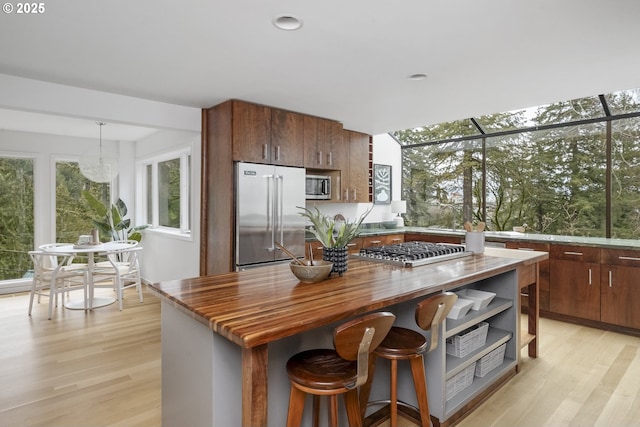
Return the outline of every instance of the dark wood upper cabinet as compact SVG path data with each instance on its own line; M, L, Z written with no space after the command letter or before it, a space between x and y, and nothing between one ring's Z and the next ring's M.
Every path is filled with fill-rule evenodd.
M347 161L343 149L342 124L338 122L326 119L309 116L304 116L304 166L311 169L330 170L340 170L346 167Z
M238 101L232 101L232 135L233 161L241 161L261 163L268 163L270 160L270 154L272 127L272 110L270 107Z
M272 109L271 116L271 140L269 150L269 163L277 165L296 166L304 167L304 146L303 142L304 134L304 116L298 113L277 109Z
M370 177L371 167L370 156L371 152L369 135L344 129L343 136L343 145L348 152L348 166L342 170L341 194L343 202L359 202L366 203L371 201L370 186Z
M304 119L302 114L255 104L238 101L233 101L233 161L240 161L302 167L304 162L303 133Z

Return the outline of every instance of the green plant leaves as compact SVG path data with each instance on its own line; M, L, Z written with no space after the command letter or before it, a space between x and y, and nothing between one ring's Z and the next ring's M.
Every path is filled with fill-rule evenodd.
M356 222L351 223L347 221L338 221L334 218L329 217L320 212L318 208L314 206L314 211L308 209L303 207L297 207L302 210L301 215L309 219L313 227L309 230L318 240L324 247L331 248L339 248L344 247L354 238L358 235L362 222L371 211L373 207L362 214Z

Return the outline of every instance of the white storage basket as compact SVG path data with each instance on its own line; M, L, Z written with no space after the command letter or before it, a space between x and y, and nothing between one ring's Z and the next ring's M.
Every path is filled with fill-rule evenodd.
M499 366L503 363L505 354L506 343L500 346L481 358L477 363L475 370L475 376L479 377L483 377L491 371Z
M460 358L464 357L485 344L489 325L487 322L481 322L465 330L458 334L448 338L446 342L446 352Z
M476 361L451 378L446 382L446 400L449 400L461 392L472 384L476 367Z

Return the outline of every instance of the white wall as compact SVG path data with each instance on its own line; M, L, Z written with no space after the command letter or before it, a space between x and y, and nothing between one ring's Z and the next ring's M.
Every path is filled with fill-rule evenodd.
M136 156L165 150L174 140L184 144L186 138L193 147L193 183L192 237L188 240L148 234L143 242L145 249L143 275L146 280L157 281L183 277L197 276L199 272L199 198L201 109L193 108L67 86L0 74L0 107L4 108L90 120L135 125L163 130L139 146L134 142L120 142L103 139L103 145L114 144L119 152L120 166L119 180L114 189L135 215L135 190L136 183L135 168ZM97 143L97 139L65 137L46 134L0 130L0 154L27 156L36 160L35 183L36 187L35 204L35 245L53 241L55 234L52 193L55 175L51 167L52 159L60 158L77 161L88 145ZM7 283L0 289L0 293L26 289L26 284ZM183 139L175 130L183 131Z
M392 168L392 200L401 200L401 152L400 145L391 137L387 134L373 136L373 164L379 164L390 165ZM370 203L320 203L315 204L311 201L307 201L306 207L312 209L315 205L323 213L330 216L340 213L351 222L357 219L373 205ZM374 204L372 212L365 218L364 223L376 223L390 219L393 215L390 210L390 205L380 205Z
M192 193L190 209L191 213L190 219L191 231L188 236L172 234L154 230L144 230L142 244L144 249L141 261L141 270L146 281L155 282L199 276L200 216L200 206L201 142L199 133L175 131L161 131L137 142L135 152L135 158L139 160L161 155L183 147L190 147L192 159L191 166L191 185ZM137 213L142 210L137 208L144 202L140 197L136 202ZM144 222L139 218L138 223Z

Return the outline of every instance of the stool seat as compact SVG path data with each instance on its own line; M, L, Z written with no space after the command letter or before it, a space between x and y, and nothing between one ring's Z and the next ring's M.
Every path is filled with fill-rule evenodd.
M333 339L334 349L313 349L300 352L290 357L285 367L291 384L286 427L299 427L302 422L304 408L307 393L313 396L312 425L318 427L320 397L328 397L328 422L331 427L338 427L338 396L343 395L347 418L350 427L362 427L363 421L358 395L359 389L368 379L368 366L374 350L382 341L391 328L396 316L389 312L374 312L341 325L334 330Z
M318 390L333 390L352 387L356 383L357 377L357 362L343 359L332 349L314 349L301 352L291 357L288 361L286 366L287 374L291 380L302 386Z
M427 341L423 334L413 330L401 327L394 326L374 352L378 356L388 359L396 358L397 359L404 359L425 353L427 350Z

